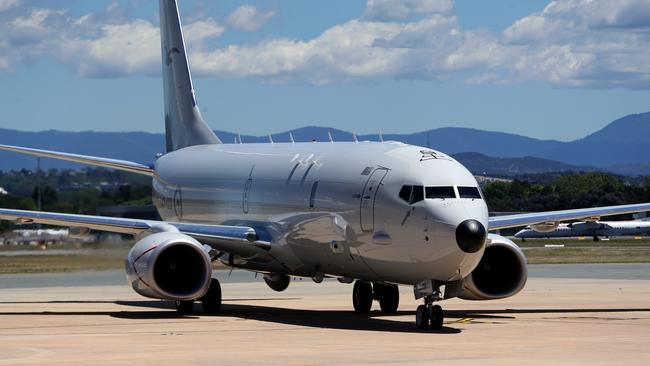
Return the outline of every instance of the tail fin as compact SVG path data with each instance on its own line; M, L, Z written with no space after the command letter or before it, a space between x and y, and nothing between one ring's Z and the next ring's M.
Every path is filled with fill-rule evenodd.
M160 18L163 79L164 89L166 143L167 153L188 146L207 144L217 144L222 143L204 121L198 108L196 101L191 77L177 4L176 0L160 0Z

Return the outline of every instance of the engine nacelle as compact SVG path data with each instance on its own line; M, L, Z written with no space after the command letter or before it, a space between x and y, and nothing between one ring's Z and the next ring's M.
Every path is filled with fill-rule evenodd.
M551 232L557 229L559 225L559 222L543 222L545 223L540 223L532 225L530 225L530 228L535 231L540 233L544 233Z
M273 273L264 275L264 280L269 287L275 291L281 292L287 289L290 283L291 278L287 275L278 273Z
M526 283L527 279L527 261L525 256L519 247L507 238L493 234L488 234L489 240L482 258L478 265L469 276L464 279L462 285L463 288L458 297L469 300L489 300L505 298L515 295L522 290Z
M128 254L126 261L126 268L127 280L138 294L152 298L172 300L190 300L202 297L208 290L212 273L212 265L209 255L200 243L189 236L175 232L162 232L149 235L138 241Z

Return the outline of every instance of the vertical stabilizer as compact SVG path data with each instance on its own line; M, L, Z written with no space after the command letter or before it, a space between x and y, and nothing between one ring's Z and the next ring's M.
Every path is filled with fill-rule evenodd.
M215 144L222 143L204 121L198 108L195 97L186 51L178 9L176 0L160 0L160 19L163 81L164 86L166 148L168 152L189 146L207 144Z

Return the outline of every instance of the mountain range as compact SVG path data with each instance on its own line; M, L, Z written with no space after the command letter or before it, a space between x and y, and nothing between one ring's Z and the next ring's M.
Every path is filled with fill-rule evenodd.
M421 146L427 146L454 156L476 174L491 174L508 175L556 171L590 171L601 170L626 175L650 175L650 112L625 116L612 122L602 129L583 138L567 142L537 139L508 133L465 128L446 127L410 134L383 134L383 140L394 140ZM153 161L157 153L164 151L164 134L137 132L66 132L53 130L34 132L0 129L0 144L6 144L129 160L145 163ZM354 138L350 132L324 127L309 126L290 131L296 141L328 141L330 132L335 141L350 141ZM0 170L6 170L26 168L32 170L35 166L35 158L12 153L0 152ZM45 169L79 167L70 163L44 159L41 166ZM243 143L269 142L269 136L253 136L241 135ZM224 131L215 131L225 143L235 142L236 134ZM275 142L289 142L289 131L272 135ZM357 135L359 140L379 140L379 135Z

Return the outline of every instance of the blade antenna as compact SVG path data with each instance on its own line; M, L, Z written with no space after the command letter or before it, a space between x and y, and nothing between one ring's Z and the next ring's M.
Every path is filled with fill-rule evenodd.
M353 139L355 143L358 143L358 141L356 133L353 132L352 135L353 135Z
M237 135L237 139L239 144L242 144L242 141L240 132L238 129Z
M381 129L379 129L379 138L380 142L384 143L382 142L384 142L383 133Z
M295 142L292 132L289 132L290 141L291 143L295 143Z
M269 139L269 141L272 145L274 142L271 134L268 135Z
M329 142L332 143L334 142L332 135L330 131L328 131L328 134Z

